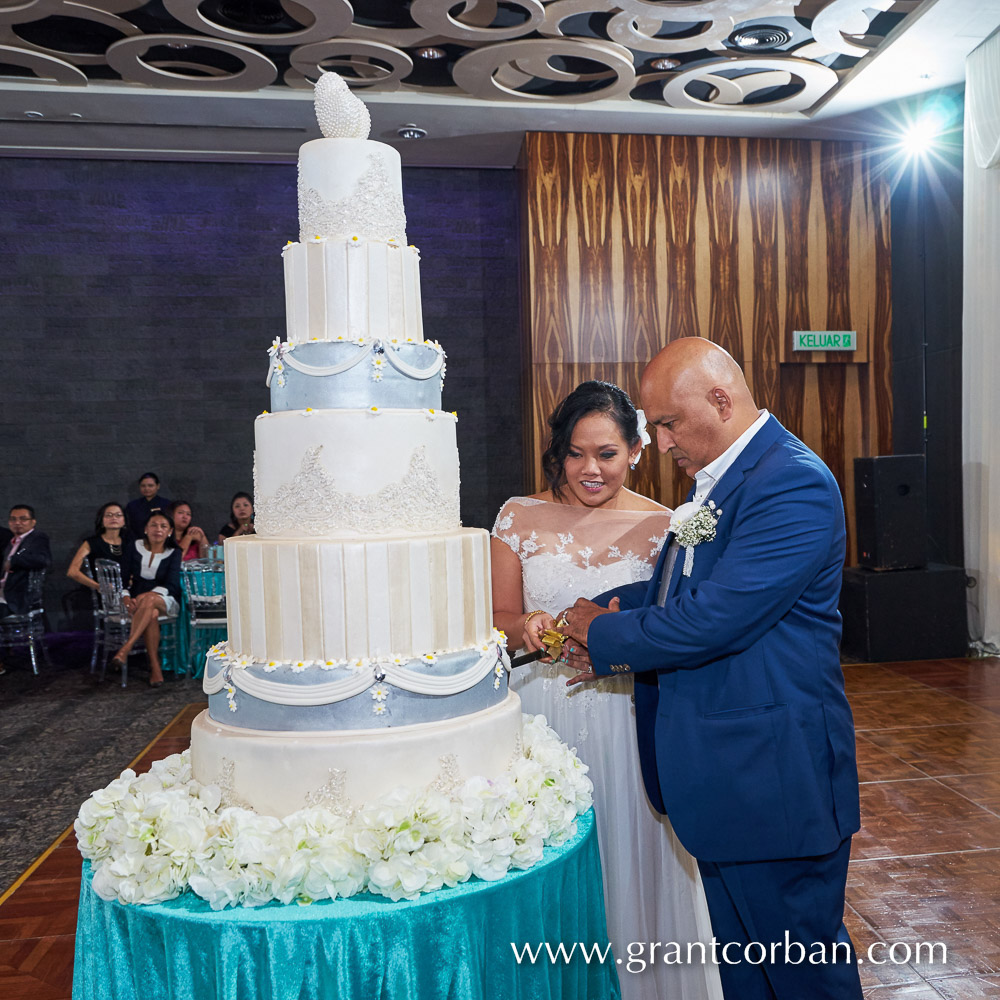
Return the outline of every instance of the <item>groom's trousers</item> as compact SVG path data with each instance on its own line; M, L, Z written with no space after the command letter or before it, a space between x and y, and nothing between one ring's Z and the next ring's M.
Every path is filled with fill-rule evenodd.
M851 837L846 838L835 852L822 856L759 862L699 862L714 934L724 995L727 1000L859 1000L862 994L855 953L842 919Z

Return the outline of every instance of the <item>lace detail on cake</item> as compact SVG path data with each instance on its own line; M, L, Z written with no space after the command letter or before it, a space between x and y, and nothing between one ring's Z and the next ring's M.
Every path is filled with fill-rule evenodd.
M517 762L521 760L524 756L524 749L522 735L520 727L516 734L512 754L507 766L507 770L511 770Z
M216 783L220 790L220 808L236 807L253 811L252 806L236 794L235 787L235 763L228 757L222 758L220 775Z
M325 808L344 816L350 816L352 812L346 791L347 775L345 770L337 768L329 768L330 777L320 788L305 795L305 802L307 807L318 807Z
M453 753L446 753L439 758L440 766L439 774L429 786L430 789L450 797L456 793L462 784L462 780L457 755Z
M292 480L270 497L261 496L257 484L256 461L254 466L255 522L257 533L263 536L278 537L287 533L321 536L336 531L352 531L364 534L378 534L403 531L429 532L450 530L460 523L458 487L447 493L439 486L436 475L427 460L424 447L418 447L412 455L407 473L398 482L388 484L376 493L363 495L341 491L319 461L322 445L307 450L299 471Z
M406 220L401 192L397 190L381 159L373 154L369 154L367 167L359 179L354 191L348 197L334 201L325 200L314 188L305 186L300 177L298 184L298 198L301 242L317 237L350 236L380 240L394 240L402 245L406 244Z

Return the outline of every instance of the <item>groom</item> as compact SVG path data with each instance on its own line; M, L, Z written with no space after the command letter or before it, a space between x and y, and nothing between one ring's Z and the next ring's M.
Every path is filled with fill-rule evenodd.
M589 656L569 661L581 671L570 683L607 675L634 673L637 734L645 788L653 806L668 815L680 840L699 863L715 935L724 993L730 1000L861 1000L861 986L843 915L851 836L860 826L853 723L839 662L839 593L845 546L843 505L836 481L820 459L765 411L758 411L738 365L727 352L700 337L671 341L644 370L640 394L648 422L656 428L657 442L695 482L684 509L678 511L651 581L617 589L569 608L566 632L588 648ZM701 508L685 528L678 521Z

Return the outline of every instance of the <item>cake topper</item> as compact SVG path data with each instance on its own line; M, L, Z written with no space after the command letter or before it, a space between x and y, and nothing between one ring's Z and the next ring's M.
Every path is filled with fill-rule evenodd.
M334 72L322 71L314 89L314 104L317 120L324 136L328 138L344 138L367 139L370 133L371 123L369 113L364 103L351 92L343 78Z

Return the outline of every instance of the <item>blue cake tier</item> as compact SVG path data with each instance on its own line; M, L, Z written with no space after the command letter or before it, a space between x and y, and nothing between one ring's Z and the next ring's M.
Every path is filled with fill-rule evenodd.
M370 661L362 664L338 664L327 667L286 663L275 664L249 663L241 666L238 658L210 652L207 657L203 686L209 697L209 717L233 727L275 732L371 730L442 721L465 716L499 704L507 695L506 657L494 641L481 647L438 655L433 663L420 658L396 663Z
M273 345L270 351L271 362L267 380L273 412L290 410L382 407L402 409L440 409L442 384L445 372L445 355L440 346L431 342L399 342L378 339L371 341L313 341L291 345Z

